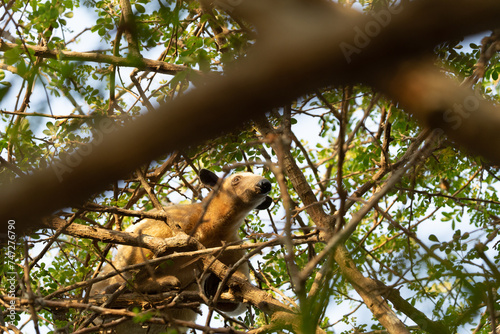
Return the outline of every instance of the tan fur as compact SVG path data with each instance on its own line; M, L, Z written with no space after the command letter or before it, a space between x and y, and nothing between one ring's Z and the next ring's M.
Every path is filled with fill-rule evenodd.
M194 235L206 248L215 247L235 241L239 241L238 230L244 219L250 211L265 202L270 188L270 183L262 177L248 172L234 174L223 180L219 180L218 189L212 192L200 203L169 206L165 207L170 222L179 225L185 233ZM201 273L199 263L194 263L190 260L179 260L171 264L163 264L155 268L153 277L149 275L150 271L144 271L137 275L134 285L140 292L160 292L173 286L180 286L180 289L199 290L194 278ZM142 248L120 245L113 263L116 268L121 268L131 264L140 263L153 257L153 252ZM174 234L164 221L146 219L128 228L127 232L134 232L164 238L171 238ZM125 281L120 275L98 283L93 286L91 294L113 292L105 290L110 286L120 284ZM189 309L168 311L168 316L178 319L194 321L197 313ZM219 259L228 266L232 265L244 255L242 251L223 254ZM139 325L128 323L123 328L123 332L130 333L146 333ZM165 326L153 325L147 333L152 333L161 330L165 330ZM248 276L248 267L246 263L237 269ZM112 266L106 265L100 275L113 271ZM130 274L124 274L127 280L131 279ZM263 191L262 182L268 183ZM234 313L241 313L241 307ZM118 327L116 333L122 333Z

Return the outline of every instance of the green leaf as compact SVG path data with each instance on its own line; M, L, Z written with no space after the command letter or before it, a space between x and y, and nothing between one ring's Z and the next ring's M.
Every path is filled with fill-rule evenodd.
M491 75L492 79L496 81L497 80L498 80L499 75L497 71L493 70L495 71L492 71Z
M1 102L10 89L10 86L6 86L8 87L0 87L0 100Z
M438 238L433 234L429 235L429 238L428 238L430 241L439 242Z
M134 6L137 11L138 12L142 14L145 13L146 10L144 6L140 4L136 3L135 5L134 3Z

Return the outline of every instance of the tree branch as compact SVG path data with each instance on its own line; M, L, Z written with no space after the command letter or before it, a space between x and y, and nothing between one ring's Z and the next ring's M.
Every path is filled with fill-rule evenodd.
M374 195L367 205L353 215L351 220L340 233L334 234L335 231L331 223L335 221L334 216L327 216L323 211L316 210L312 211L311 208L321 206L313 205L317 201L308 183L300 180L305 179L304 175L296 164L295 160L292 156L291 151L286 151L282 156L287 174L295 190L302 201L308 208L306 210L315 224L323 230L323 238L329 241L324 250L310 262L306 266L300 273L299 277L299 281L305 282L319 262L328 254L333 253L334 258L348 281L352 284L355 289L363 299L373 314L388 331L390 333L409 333L408 329L398 318L377 290L375 282L371 279L363 276L356 266L342 242L354 231L358 224L362 219L373 207L394 185L403 175L406 168L401 168L376 195ZM268 122L259 127L259 131L265 135L272 134L274 131Z
M137 38L137 28L135 22L135 18L133 14L131 5L128 0L121 0L119 1L122 14L119 29L123 29L125 32L129 48L129 54L134 58L142 58L139 50L139 46Z
M64 233L79 238L87 238L104 242L142 247L150 250L157 254L165 254L168 250L169 252L191 250L193 249L194 244L189 240L193 239L189 237L178 236L170 238L160 238L142 234L110 230L73 223L69 225L65 228ZM43 225L48 228L57 229L64 228L68 222L58 217L43 218Z
M144 58L140 59L136 58L125 58L102 54L97 52L81 52L61 50L51 50L46 47L30 45L26 45L21 47L26 48L34 52L36 57L73 61L93 62L111 64L116 66L129 67L135 67L141 70L161 73L166 74L175 74L182 71L190 70L196 73L199 72L185 66ZM16 44L7 42L0 40L0 51L8 51L14 48L19 48L20 46Z

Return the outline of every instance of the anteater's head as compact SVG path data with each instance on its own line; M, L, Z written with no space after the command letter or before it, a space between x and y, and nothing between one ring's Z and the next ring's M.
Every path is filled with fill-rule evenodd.
M261 176L248 172L241 172L231 175L224 179L220 179L216 174L206 169L202 169L200 172L200 178L203 183L211 187L215 187L218 186L218 192L227 196L233 200L237 205L242 206L249 210L254 209L263 210L268 208L272 203L272 199L267 195L271 190L272 186L270 181Z

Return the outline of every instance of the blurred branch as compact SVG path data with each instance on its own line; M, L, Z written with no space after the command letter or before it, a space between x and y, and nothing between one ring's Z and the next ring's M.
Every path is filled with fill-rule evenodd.
M269 2L257 1L243 1L233 12L254 22L262 32L261 40L256 44L251 53L228 71L224 77L210 79L201 87L190 91L160 108L160 112L149 113L124 126L113 125L89 146L70 156L74 160L58 161L52 167L21 178L0 192L0 219L4 227L8 219L15 219L19 235L25 233L28 227L40 227L39 219L59 208L80 203L113 181L122 178L139 165L163 154L218 136L223 132L234 131L247 120L263 113L271 108L280 106L305 93L328 84L362 81L378 87L417 115L428 125L440 128L457 142L495 162L500 163L500 145L489 145L500 140L500 111L490 103L482 100L477 103L477 109L457 128L453 122L446 122L446 108L452 109L452 116L460 116L460 112L453 113L454 106L463 104L473 93L445 77L434 68L428 65L415 68L415 61L440 42L498 26L500 2L491 0L477 1L424 0L406 4L401 12L393 15L389 24L370 40L367 46L347 59L339 44L354 42L359 27L364 27L375 18L321 3ZM85 57L75 59L92 61L101 60L113 61L110 56L49 50L34 46L28 47L44 55L63 58L71 54ZM160 62L144 60L144 64L151 64L150 71L156 66L168 72L176 72L184 68ZM119 66L139 66L136 62L119 58ZM5 50L8 44L1 42L0 49ZM63 175L57 168L63 166Z
M443 75L443 73L428 62L424 61L404 65L387 80L380 80L379 87L383 90L408 111L415 115L420 122L429 127L439 131L455 142L474 154L481 155L492 162L500 164L500 146L491 144L500 141L500 112L498 107L482 98L479 93L458 85L455 81Z

